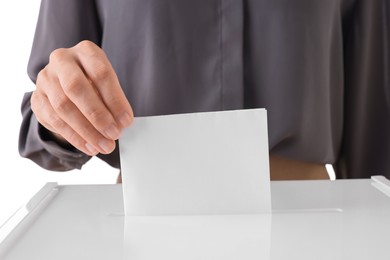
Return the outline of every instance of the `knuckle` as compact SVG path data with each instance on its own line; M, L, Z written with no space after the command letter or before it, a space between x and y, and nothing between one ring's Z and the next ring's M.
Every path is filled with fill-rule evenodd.
M38 108L37 104L39 103L39 97L38 99L37 94L35 90L32 94L31 99L30 97L31 108L34 113Z
M60 62L66 58L68 54L67 50L64 48L59 48L57 49L56 49L50 53L49 60L50 63L55 62Z
M96 64L92 70L91 73L90 77L93 79L91 80L100 81L107 79L111 74L111 72L110 67L104 64Z
M76 52L81 54L84 55L89 58L100 57L102 53L102 50L94 43L90 41L86 40L85 40L79 43L73 48Z
M88 112L88 116L90 121L91 122L96 125L97 124L100 122L104 122L106 117L105 112L101 110L97 109L95 109Z
M84 40L80 42L74 47L77 48L83 49L91 51L95 51L97 47L97 45L91 41L87 40Z
M60 131L64 129L66 125L64 121L56 114L49 114L49 118L46 120L51 127L57 131Z
M32 94L30 101L31 105L31 108L34 113L38 113L38 111L40 111L43 105L43 100L40 94L36 91L35 90Z
M44 82L47 82L49 78L48 75L47 67L44 68L38 72L37 77L36 84L37 88L41 87L42 84L44 84Z
M65 96L63 95L57 95L54 99L53 97L52 106L55 111L62 111L66 113L69 109L71 104L70 100Z
M79 130L80 137L81 136L86 139L90 139L93 140L96 138L93 138L93 133L97 131L93 128L93 126L89 124L84 126Z
M71 130L70 133L67 134L67 138L66 138L69 143L70 143L75 147L81 150L85 143L83 139L81 138L79 134L78 134L73 130Z
M115 113L118 113L122 111L123 105L123 100L118 96L109 96L111 97L106 97L106 102L109 106L111 110Z
M62 86L63 89L65 93L72 93L76 95L79 93L82 87L83 79L82 77L78 75L68 77L66 80L63 81Z

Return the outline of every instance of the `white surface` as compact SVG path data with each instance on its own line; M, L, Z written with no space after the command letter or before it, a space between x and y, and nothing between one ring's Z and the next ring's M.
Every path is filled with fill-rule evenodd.
M260 215L239 215L189 216L131 217L126 219L125 224L124 259L132 259L136 260L140 259L205 260L237 260L241 259L250 260L270 259L271 239L271 214L262 214Z
M58 260L67 259L79 260L92 259L122 259L123 251L123 231L124 222L123 217L116 217L117 213L123 214L121 187L114 185L104 185L76 186L60 186L53 188L58 190L57 194L45 208L41 207L30 209L31 213L28 217L24 219L12 235L7 238L12 242L5 241L0 247L0 260L10 259L49 260L54 259Z
M267 115L264 109L241 110L185 114L136 118L132 126L123 132L120 142L120 149L125 208L126 215L182 215L205 214L245 214L265 212L270 212L271 207L268 146L267 123Z
M82 172L77 170L66 172L52 172L44 170L34 163L19 156L18 149L18 136L21 119L20 106L23 94L36 88L27 75L27 64L39 9L40 0L19 0L17 1L0 1L0 30L1 34L0 47L0 84L2 91L0 98L1 139L0 160L1 165L0 176L0 226L13 214L35 193L47 182L57 182L61 184L94 183L114 183L119 172L98 159L93 159L84 167Z
M36 218L39 218L42 212L56 195L58 191L57 184L55 183L47 183L44 187L31 198L29 202L22 207L4 224L0 228L0 243L3 249L0 249L0 255L2 254L2 250L9 247L18 242L18 237L23 235L24 230L18 227L22 222L24 226L31 225Z
M24 220L10 237L16 241L8 248L0 243L0 260L16 260L25 259L38 260L121 259L144 260L167 259L171 260L194 259L204 259L223 260L230 259L311 260L315 259L334 260L388 260L390 256L388 248L388 235L390 231L390 198L373 185L379 181L363 180L315 181L287 181L271 182L273 214L243 215L132 217L123 217L122 185L59 186L57 194L45 208L41 208L34 221Z

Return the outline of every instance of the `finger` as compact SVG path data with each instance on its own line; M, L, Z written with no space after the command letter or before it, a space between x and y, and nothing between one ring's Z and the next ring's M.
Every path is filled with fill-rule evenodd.
M65 139L72 145L79 150L91 156L97 155L98 151L94 147L90 145L56 114L49 101L46 96L39 93L39 91L34 91L31 100L31 107L38 121L42 125L51 132L56 133L63 137Z
M103 135L108 139L115 140L119 138L120 134L120 129L112 115L97 92L87 78L82 70L69 53L62 53L58 50L51 55L53 70L56 71L56 75L63 91L66 95L80 111L91 124ZM54 95L52 98L56 98ZM63 99L65 97L59 97Z
M123 128L127 127L132 123L134 115L131 107L123 91L116 74L104 52L98 47L92 43L85 40L76 46L77 54L78 59L87 76L91 81L99 93L106 107L108 108L118 124Z
M55 117L59 117L63 121L70 127L80 136L83 138L88 145L93 147L101 153L107 154L113 151L115 147L115 141L110 139L105 138L85 117L75 105L65 94L56 78L51 78L46 81L45 87L38 84L36 85L44 89L44 92L47 97L50 107L53 112ZM55 127L55 131L59 133L60 129ZM63 137L65 138L69 138L69 134ZM52 119L49 123L53 121Z

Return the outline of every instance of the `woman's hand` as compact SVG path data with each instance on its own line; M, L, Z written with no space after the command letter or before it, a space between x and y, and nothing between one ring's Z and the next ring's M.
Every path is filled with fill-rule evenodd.
M70 49L57 49L51 53L48 65L38 73L36 88L31 98L31 107L38 121L49 130L61 141L65 140L81 151L92 156L98 153L109 154L115 149L115 142L120 136L122 129L129 126L133 119L133 111L119 83L117 76L103 50L90 41L83 41Z

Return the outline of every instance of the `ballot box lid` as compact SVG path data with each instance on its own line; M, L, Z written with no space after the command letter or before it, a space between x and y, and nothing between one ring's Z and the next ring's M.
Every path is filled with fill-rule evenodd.
M390 229L390 181L381 176L375 176L370 179L323 181L271 181L272 213L251 215L147 216L132 217L124 216L122 190L122 185L58 185L54 183L48 183L0 228L0 259L5 260L35 259L39 260L92 259L96 260L105 259L174 259L270 259L274 260L289 259L389 259L388 236Z

